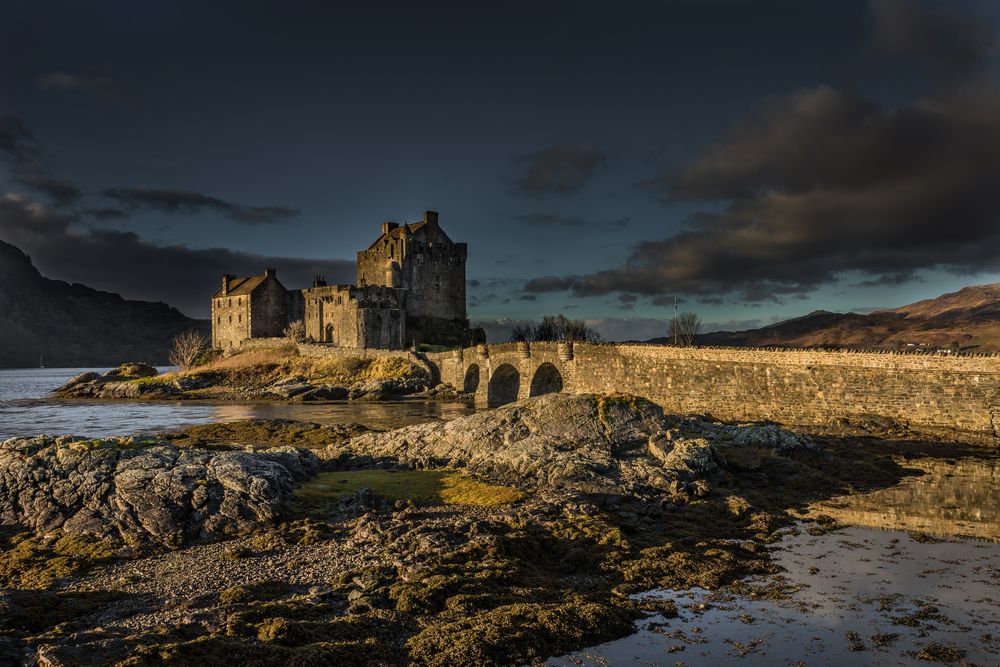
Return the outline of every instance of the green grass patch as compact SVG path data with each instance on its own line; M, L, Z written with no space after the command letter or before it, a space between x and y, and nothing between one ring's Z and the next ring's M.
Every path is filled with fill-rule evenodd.
M423 372L406 358L393 356L376 358L356 357L345 357L333 359L302 359L294 371L304 375L312 382L325 382L337 384L351 384L358 381L373 380L405 379L420 376Z
M161 375L153 376L143 376L131 378L124 380L131 384L144 385L168 385L178 378L179 374L173 372L169 372Z
M459 504L486 506L497 506L511 503L523 498L523 493L515 488L487 484L455 472L441 471L409 471L364 470L322 473L306 483L296 492L298 498L308 503L339 500L355 493L361 489L368 489L373 493L391 500L409 500L422 505Z

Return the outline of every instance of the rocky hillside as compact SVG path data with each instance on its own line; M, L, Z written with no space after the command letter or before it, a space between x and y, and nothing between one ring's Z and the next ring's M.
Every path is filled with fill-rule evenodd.
M955 320L1000 319L1000 283L965 287L955 292L945 294L936 298L920 301L888 312L904 316L907 319L930 319L935 318Z
M43 357L45 365L69 367L116 365L125 359L158 364L166 363L169 344L173 336L185 330L198 329L208 334L209 322L188 318L167 304L127 300L118 295L43 277L32 264L29 257L12 245L0 242L0 367L35 367Z
M962 288L958 291L891 310L877 311L867 315L819 311L762 328L735 332L714 332L699 336L698 343L706 345L814 347L875 348L892 349L935 349L960 347L964 351L989 352L1000 351L1000 283Z

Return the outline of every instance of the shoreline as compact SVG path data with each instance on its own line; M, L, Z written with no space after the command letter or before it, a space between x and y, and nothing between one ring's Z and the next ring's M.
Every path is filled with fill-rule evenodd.
M782 580L772 550L794 526L809 526L810 535L833 534L844 526L821 513L801 525L798 506L896 489L922 477L921 462L993 460L975 448L951 450L948 444L882 441L872 437L806 436L769 424L728 424L667 415L651 404L632 397L583 397L552 394L446 422L428 422L383 432L282 421L242 422L188 428L191 437L35 443L36 458L53 446L70 447L54 459L99 457L126 462L164 447L214 467L213 457L241 457L250 476L261 455L309 464L276 517L226 537L120 550L95 543L75 544L59 530L45 537L8 526L0 537L6 554L35 554L27 561L0 563L6 593L0 591L0 606L20 627L6 627L18 651L32 651L55 664L72 664L88 654L120 664L181 664L227 657L276 665L317 655L328 661L457 665L473 660L486 665L543 660L633 634L635 622L654 610L667 622L682 611L674 602L636 602L628 596L658 587L682 590L695 586L730 595L792 601L797 593ZM32 599L49 609L45 618L32 616ZM521 639L491 644L496 633ZM447 495L454 484L470 489L457 496ZM315 442L311 451L287 446Z

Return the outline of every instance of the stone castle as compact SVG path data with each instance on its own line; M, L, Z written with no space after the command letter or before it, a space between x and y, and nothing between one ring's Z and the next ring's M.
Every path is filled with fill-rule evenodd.
M366 249L357 253L357 277L354 285L329 285L319 276L310 288L288 290L279 282L275 269L266 269L262 275L241 278L228 274L223 275L221 287L212 297L212 346L224 350L239 348L246 340L280 337L291 322L302 320L307 340L345 348L402 349L414 344L426 343L451 346L475 343L466 318L466 243L454 243L439 226L437 212L425 211L422 221L412 224L383 223L380 236Z

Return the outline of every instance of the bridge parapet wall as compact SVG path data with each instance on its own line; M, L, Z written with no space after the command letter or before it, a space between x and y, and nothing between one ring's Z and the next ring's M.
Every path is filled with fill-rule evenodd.
M570 355L556 343L533 343L526 347L509 342L431 355L440 368L442 380L462 389L470 367L478 368L477 398L488 400L491 380L512 368L518 372L517 399L530 395L532 382L542 365L551 364L561 376L561 390L573 393L630 393L648 398L671 412L686 414L709 414L724 420L770 420L790 425L825 425L841 419L856 420L875 416L890 418L917 431L966 442L995 444L1000 400L1000 356L742 348L685 348L656 345L621 345L574 343Z

